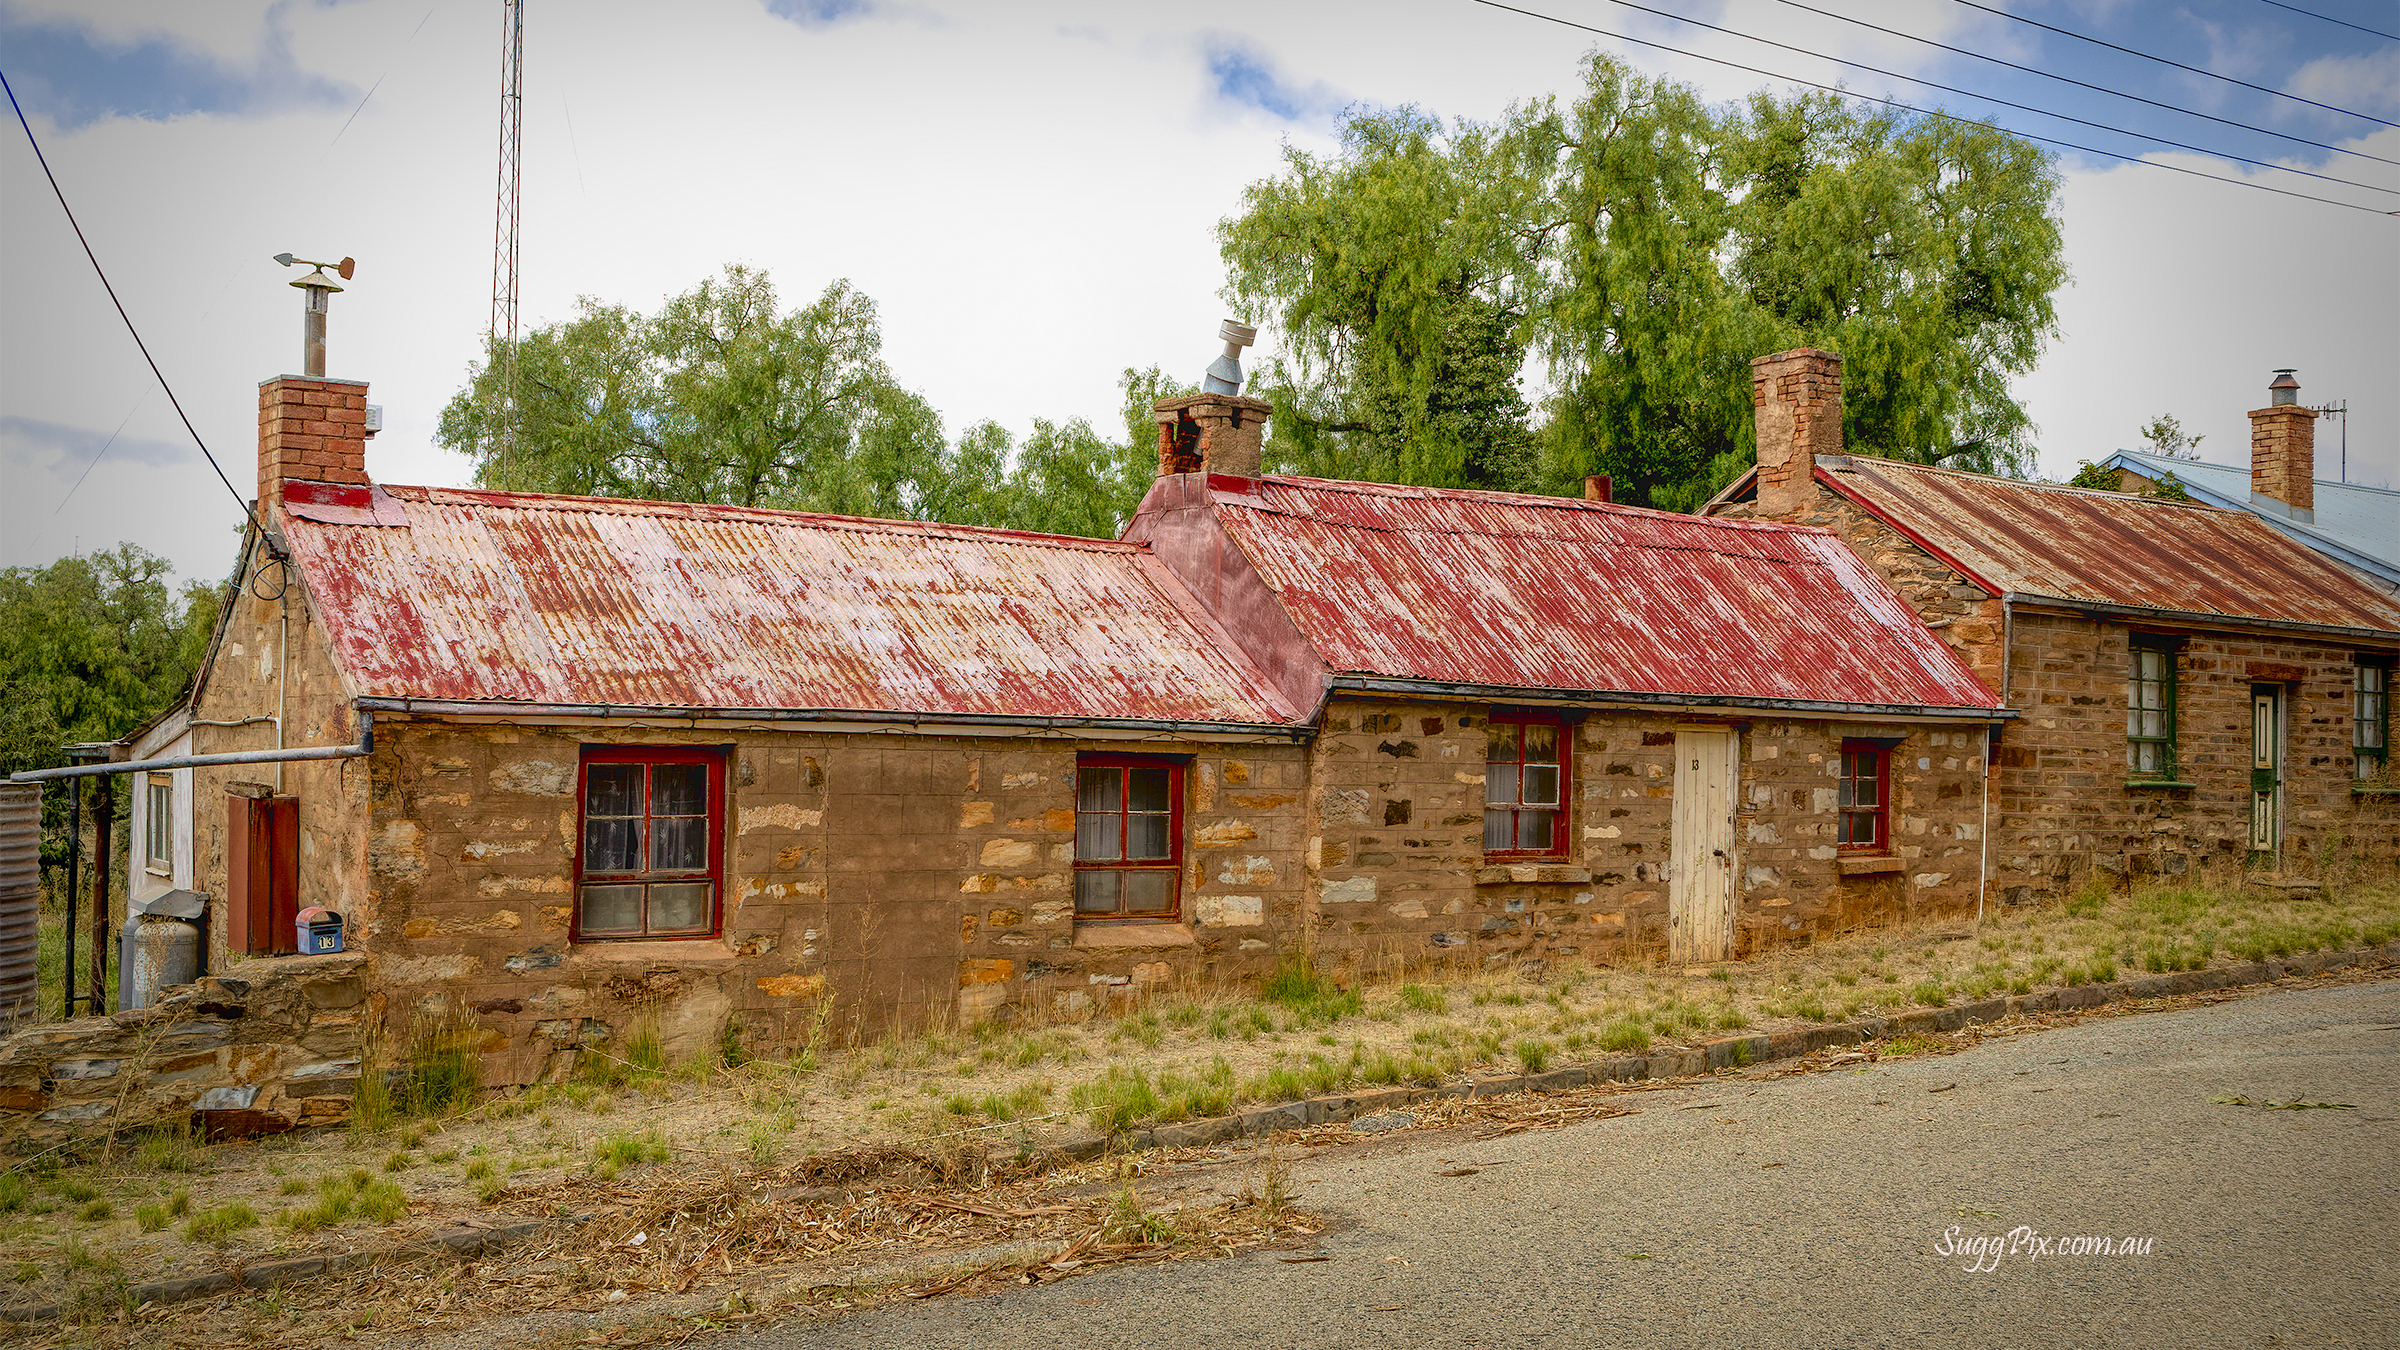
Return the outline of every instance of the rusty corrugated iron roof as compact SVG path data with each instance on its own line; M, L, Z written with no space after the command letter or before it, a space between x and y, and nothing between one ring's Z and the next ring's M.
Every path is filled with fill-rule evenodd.
M1714 519L1560 498L1270 476L1258 481L1212 478L1217 515L1330 667L1338 673L1497 687L1920 707L1993 709L1998 701L1898 596L1829 532L1813 528Z
M288 538L355 696L500 704L855 711L1267 725L1297 716L1165 567L1138 545L970 528L700 505L395 486L353 503L289 502Z
M1817 460L1817 477L1995 590L2099 604L2358 629L2400 630L2400 605L2342 566L2280 534L2247 512L1941 469L1864 456L1823 456Z

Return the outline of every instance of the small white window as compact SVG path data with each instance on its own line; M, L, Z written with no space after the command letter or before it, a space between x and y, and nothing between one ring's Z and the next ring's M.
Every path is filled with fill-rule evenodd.
M171 775L163 773L149 775L146 785L145 816L145 870L154 875L171 877L173 860L173 789Z

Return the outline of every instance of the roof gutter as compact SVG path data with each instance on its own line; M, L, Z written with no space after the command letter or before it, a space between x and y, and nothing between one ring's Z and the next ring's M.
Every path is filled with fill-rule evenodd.
M955 734L1090 733L1126 732L1220 739L1306 741L1314 736L1314 725L1290 723L1252 724L1133 718L1051 717L1026 715L815 709L699 707L659 705L596 705L470 700L436 700L369 696L353 700L363 710L439 718L557 718L600 721L668 720L690 722L774 722L818 725L832 731L870 733L912 732L931 725Z
M1624 691L1571 691L1338 675L1329 682L1333 689L1365 693L1468 698L1486 702L1570 705L1580 707L1622 708L1700 714L1721 714L1728 711L1759 711L1883 720L1933 720L1984 724L2016 719L2021 715L2013 709L1926 705L1908 705Z
M2205 612L2188 611L2063 598L2033 593L2009 592L2002 599L2013 608L2019 604L2099 617L2134 619L2187 627L2248 628L2350 641L2362 640L2383 648L2400 646L2400 630L2349 627Z
M369 755L374 750L372 716L362 711L360 740L354 745L327 746L179 756L147 760L119 761L11 773L8 782L31 782L187 768L354 758Z

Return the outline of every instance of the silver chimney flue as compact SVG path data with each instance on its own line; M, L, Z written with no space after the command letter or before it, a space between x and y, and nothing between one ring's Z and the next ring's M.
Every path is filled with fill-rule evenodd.
M289 285L304 290L303 341L303 374L321 378L325 372L326 330L330 295L345 289L324 273L324 268L333 267L343 281L351 279L355 270L355 259L345 257L337 263L300 259L289 253L275 254L273 260L284 266L305 265L316 270Z
M2275 378L2270 384L2271 406L2296 405L2300 385L2295 376L2295 370L2291 368L2278 368L2275 372Z
M1255 343L1256 329L1227 318L1221 323L1219 336L1225 343L1223 354L1210 364L1203 379L1203 392L1225 395L1239 395L1242 391L1243 375L1240 363L1241 350Z

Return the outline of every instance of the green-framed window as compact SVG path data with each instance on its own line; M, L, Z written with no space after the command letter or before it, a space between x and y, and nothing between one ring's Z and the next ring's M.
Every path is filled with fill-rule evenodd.
M2389 656L2360 656L2354 666L2353 733L2354 779L2362 780L2381 779L2387 767L2390 735L2390 691L2392 660Z
M2129 779L2175 780L2178 766L2176 735L2177 655L2180 643L2174 638L2138 633L2130 636L2127 687L2127 766Z

